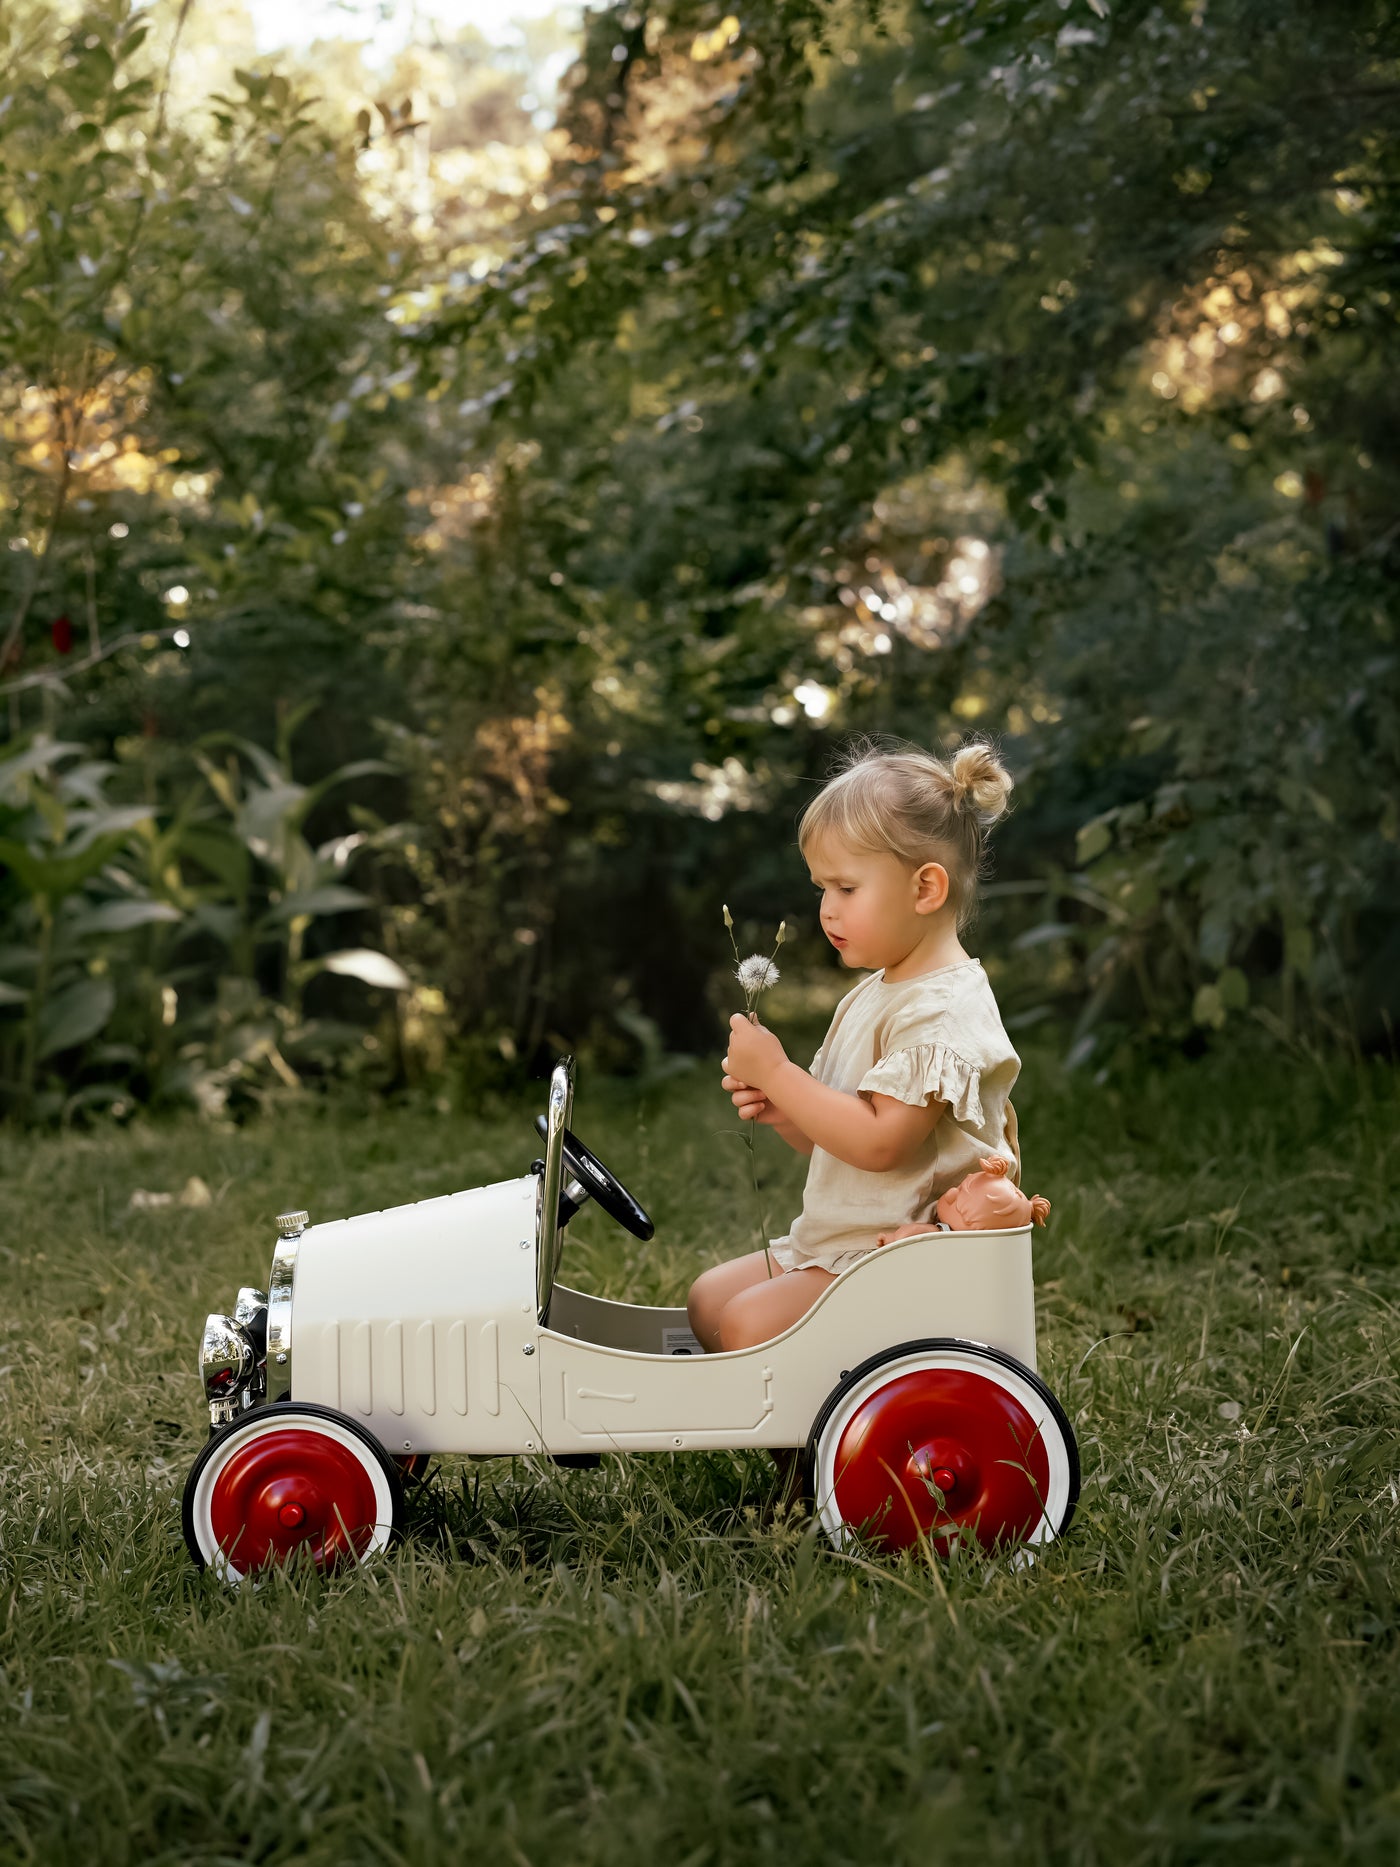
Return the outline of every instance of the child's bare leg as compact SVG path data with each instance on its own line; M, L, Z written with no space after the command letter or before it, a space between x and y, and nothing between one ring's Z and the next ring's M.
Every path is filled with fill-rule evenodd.
M719 1319L724 1308L735 1295L757 1281L769 1282L770 1272L767 1256L762 1252L756 1252L714 1266L700 1274L690 1288L687 1307L692 1330L705 1349L712 1353L719 1348ZM775 1280L782 1275L775 1263L770 1273Z
M718 1318L718 1346L725 1351L751 1347L769 1340L784 1332L809 1309L833 1279L833 1274L815 1267L804 1267L764 1281L753 1280L730 1295ZM755 1254L761 1263L763 1254Z

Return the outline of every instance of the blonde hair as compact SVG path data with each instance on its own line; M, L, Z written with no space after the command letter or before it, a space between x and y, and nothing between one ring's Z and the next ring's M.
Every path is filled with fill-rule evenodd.
M965 927L975 911L978 884L985 866L987 833L1007 812L1014 781L991 744L983 739L968 740L945 760L903 741L886 750L869 738L850 743L825 785L802 811L797 839L804 858L815 839L830 836L865 853L892 853L913 869L935 860L947 870L957 929Z

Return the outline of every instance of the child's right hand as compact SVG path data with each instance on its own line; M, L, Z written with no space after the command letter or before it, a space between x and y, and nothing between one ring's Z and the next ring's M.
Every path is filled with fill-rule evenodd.
M782 1118L763 1092L726 1073L722 1078L722 1088L731 1093L731 1099L741 1119L756 1121L764 1125L776 1125Z
M935 1229L935 1220L916 1223L906 1223L892 1230L879 1234L877 1238L877 1248L905 1238L927 1234Z

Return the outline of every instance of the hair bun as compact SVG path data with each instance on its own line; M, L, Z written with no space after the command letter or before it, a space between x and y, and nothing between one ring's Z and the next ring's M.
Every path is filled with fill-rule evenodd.
M981 827L988 828L1006 814L1014 781L991 746L985 741L973 740L959 748L949 762L955 808L974 816Z

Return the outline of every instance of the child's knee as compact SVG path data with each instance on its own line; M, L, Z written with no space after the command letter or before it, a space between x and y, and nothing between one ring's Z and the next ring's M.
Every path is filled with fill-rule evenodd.
M715 1313L716 1306L711 1296L709 1286L713 1281L708 1271L700 1275L691 1286L687 1298L687 1313L692 1331L707 1348L712 1345L716 1320Z
M748 1348L768 1339L781 1330L772 1326L766 1292L761 1287L752 1287L736 1294L724 1305L717 1319L716 1334L719 1347L723 1352Z

